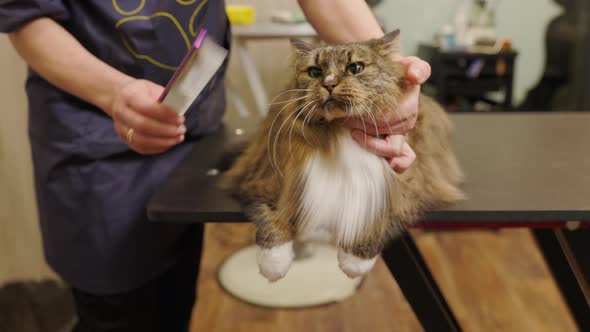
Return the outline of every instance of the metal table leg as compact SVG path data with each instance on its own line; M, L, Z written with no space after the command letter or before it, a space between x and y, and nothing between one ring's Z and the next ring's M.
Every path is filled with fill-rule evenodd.
M414 241L407 232L403 237L392 243L389 247L384 250L382 256L387 266L397 282L425 331L430 332L458 332L462 330L445 299L436 282L433 278Z
M562 229L549 230L545 229L534 229L532 232L540 249L563 296L571 312L580 331L590 331L590 300L587 280L588 276L584 276L581 266L590 267L590 262L584 261L584 255L588 253L588 236L583 243L577 240L572 241L571 236L566 235ZM580 252L581 248L585 248L585 253ZM586 229L583 234L590 235Z

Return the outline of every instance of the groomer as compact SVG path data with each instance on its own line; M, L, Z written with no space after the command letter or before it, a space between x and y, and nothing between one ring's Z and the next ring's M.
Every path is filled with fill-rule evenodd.
M29 106L29 130L34 168L36 195L46 258L51 267L72 287L79 320L74 331L174 331L186 331L194 304L203 233L202 226L147 223L145 209L148 199L190 150L193 141L219 127L225 108L224 83L227 61L219 70L183 118L159 103L157 99L201 27L206 27L210 38L229 50L231 35L222 0L0 0L0 31L8 33L14 46L30 68L26 84ZM381 36L383 32L365 2L360 0L301 0L300 5L322 38L333 43L347 43ZM403 118L380 119L381 134L389 120L397 135L412 128L416 118L419 86L430 74L429 65L415 58L398 59L408 65L408 77L416 84L407 91ZM389 140L373 138L366 142L385 158L405 160L401 168L408 167L413 159L411 150L397 154Z

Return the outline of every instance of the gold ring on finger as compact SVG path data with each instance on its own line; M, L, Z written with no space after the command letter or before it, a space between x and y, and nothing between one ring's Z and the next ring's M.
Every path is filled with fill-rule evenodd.
M133 128L129 128L129 130L127 132L126 137L127 141L131 144L133 140L133 138L135 131Z

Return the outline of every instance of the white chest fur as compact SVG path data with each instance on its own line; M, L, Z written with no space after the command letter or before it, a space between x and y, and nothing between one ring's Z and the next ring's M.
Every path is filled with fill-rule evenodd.
M307 161L304 169L303 180L304 186L300 206L301 210L300 231L303 237L313 237L314 234L328 231L332 235L330 239L342 244L350 244L381 214L386 206L388 189L385 172L393 172L385 160L363 148L348 133L338 137L336 144L334 154L330 157L318 152Z

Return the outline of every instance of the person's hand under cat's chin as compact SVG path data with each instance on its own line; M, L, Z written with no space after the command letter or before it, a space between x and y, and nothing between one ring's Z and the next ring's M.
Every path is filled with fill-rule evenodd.
M390 135L383 138L377 138L367 134L363 130L353 129L352 134L353 138L370 151L385 158L396 172L401 173L408 169L416 159L416 154L407 142L404 135Z
M411 84L407 89L402 99L399 112L387 112L380 116L376 116L376 127L372 121L363 121L352 118L345 121L345 124L353 130L353 137L362 145L379 155L386 157L394 169L399 172L402 172L409 168L415 159L415 153L408 144L404 141L402 150L401 148L400 139L404 139L405 134L414 129L418 115L420 90L420 85L427 81L431 73L431 68L428 63L416 57L398 57L393 61L398 61L407 67L407 75L406 77ZM375 137L378 135L386 138ZM367 135L363 136L363 130Z

